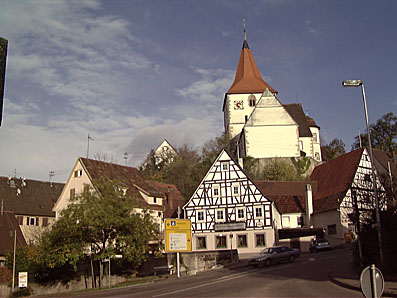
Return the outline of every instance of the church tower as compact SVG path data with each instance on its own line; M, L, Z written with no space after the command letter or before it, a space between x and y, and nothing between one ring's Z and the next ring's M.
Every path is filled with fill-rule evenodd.
M244 40L234 80L224 97L223 107L225 132L232 143L232 148L236 148L238 157L250 156L254 158L264 159L276 157L291 158L297 158L303 156L307 156L321 162L319 130L313 119L305 115L301 103L282 105L277 96L278 92L263 80L247 42L245 26L244 27Z
M231 139L240 133L246 121L253 110L262 93L267 89L273 94L277 95L277 91L271 87L268 83L264 81L258 69L246 38L246 31L244 27L244 40L235 76L234 82L226 93L224 98L224 102L223 106L225 131Z

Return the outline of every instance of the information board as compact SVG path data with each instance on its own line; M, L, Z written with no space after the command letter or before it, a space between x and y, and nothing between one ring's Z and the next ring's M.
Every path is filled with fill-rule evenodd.
M28 273L26 272L19 272L18 275L18 287L21 288L26 288L28 284Z
M191 224L190 220L186 219L165 219L165 232L166 248L166 252L187 252L192 250L191 239Z

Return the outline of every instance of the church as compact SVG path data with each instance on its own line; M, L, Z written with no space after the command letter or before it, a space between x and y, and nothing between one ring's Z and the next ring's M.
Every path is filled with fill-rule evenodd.
M317 126L314 120L305 114L300 103L288 104L282 104L277 97L278 92L263 80L247 42L245 29L244 31L244 40L234 80L229 90L225 93L223 107L225 132L230 140L231 148L235 148L235 152L238 157L251 157L261 159L278 157L287 158L296 158L304 156L310 157L319 162L322 160L320 146L319 126Z

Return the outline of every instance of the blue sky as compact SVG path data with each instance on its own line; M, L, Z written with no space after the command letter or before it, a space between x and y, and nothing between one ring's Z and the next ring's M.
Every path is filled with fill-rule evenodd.
M355 135L366 128L361 93L359 88L341 88L342 79L360 79L365 82L370 122L374 122L383 115L397 110L397 97L394 86L397 75L397 1L322 1L256 0L248 1L226 0L177 1L173 0L52 1L48 0L20 1L2 0L0 4L0 36L9 40L3 124L0 128L0 176L16 175L45 181L49 179L49 171L55 171L54 181L65 182L78 156L87 156L87 134L94 138L90 143L90 157L102 155L115 162L124 164L123 153L128 152L128 165L139 166L151 148L157 147L165 137L175 147L185 144L195 148L223 132L222 106L224 94L232 83L243 40L242 19L246 19L248 42L262 76L278 92L281 103L301 102L304 108L320 127L323 145L335 138L341 138L349 151Z

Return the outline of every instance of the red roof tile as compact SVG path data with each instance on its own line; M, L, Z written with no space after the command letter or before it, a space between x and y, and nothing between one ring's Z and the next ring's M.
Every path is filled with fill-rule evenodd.
M313 200L314 212L319 212L336 208L340 205L340 202L344 197L347 191L351 186L361 158L364 149L361 148L348 153L315 167L311 175L310 180L318 182L318 190Z
M258 69L253 56L247 44L241 51L236 73L235 78L233 83L227 92L227 94L252 93L263 93L267 89L273 93L277 93L277 91L264 81Z
M277 207L282 214L293 213L306 213L306 185L310 183L312 187L313 197L317 190L317 182L297 181L256 181L255 184L262 192L264 195L272 200L276 203Z

